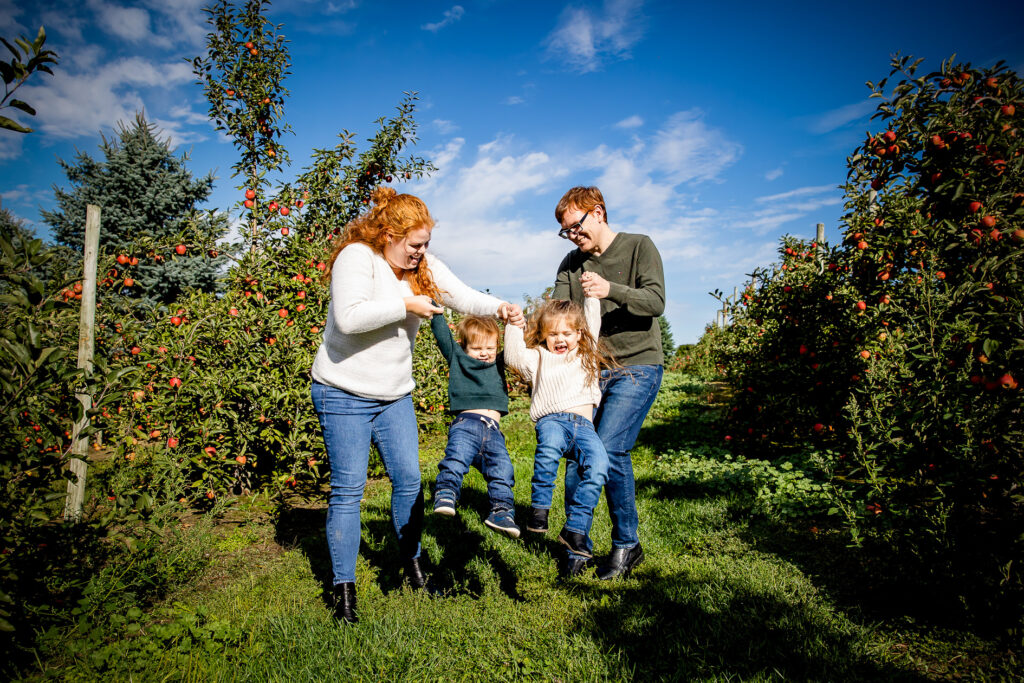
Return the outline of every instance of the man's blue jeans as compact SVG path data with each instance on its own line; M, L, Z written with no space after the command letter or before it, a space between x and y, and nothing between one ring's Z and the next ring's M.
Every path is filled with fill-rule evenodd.
M360 505L367 477L367 469L371 442L377 446L392 484L391 519L399 539L400 553L403 560L419 557L423 515L423 501L418 454L418 427L411 397L407 395L393 401L383 401L361 397L314 381L311 390L312 400L320 422L330 466L330 489L326 526L327 541L332 563L335 584L355 581L355 569L361 533Z
M499 423L489 417L472 413L461 413L455 417L449 429L445 455L438 465L439 473L435 482L435 497L440 490L449 490L458 501L464 477L472 465L478 466L487 483L491 509L513 510L514 470Z
M646 416L656 397L663 378L663 367L659 365L636 365L601 372L602 399L594 420L597 432L608 451L609 463L607 483L605 489L612 526L612 548L631 548L639 543L638 529L639 521L635 498L635 480L630 454ZM571 498L581 479L572 461L567 462L565 491L567 501Z
M543 416L536 423L537 446L535 456L531 495L532 507L550 510L560 458L564 455L567 460L567 468L571 465L576 476L573 495L566 494L565 506L566 514L565 529L586 535L588 552L593 549L589 534L593 519L593 511L599 501L601 490L606 481L609 463L606 450L591 421L574 413L560 412Z

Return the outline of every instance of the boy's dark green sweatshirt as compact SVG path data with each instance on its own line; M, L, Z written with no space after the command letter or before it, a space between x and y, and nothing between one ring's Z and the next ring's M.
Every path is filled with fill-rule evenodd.
M454 339L443 314L435 314L431 321L431 328L442 354L449 363L449 412L454 413L469 409L483 409L496 410L503 416L508 413L508 400L503 357L500 352L495 361L488 363L470 357Z

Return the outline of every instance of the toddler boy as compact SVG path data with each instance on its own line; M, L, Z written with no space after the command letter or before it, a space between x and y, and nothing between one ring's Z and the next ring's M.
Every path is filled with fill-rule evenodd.
M498 352L499 328L494 318L470 315L463 317L457 328L458 345L454 341L444 314L435 314L431 321L431 328L442 354L449 363L449 412L455 415L448 433L448 442L435 484L433 513L453 517L464 477L471 466L477 466L487 482L491 511L484 523L489 527L514 538L520 537L520 528L515 524L513 495L514 471L499 422L501 416L508 413L508 400L503 359Z

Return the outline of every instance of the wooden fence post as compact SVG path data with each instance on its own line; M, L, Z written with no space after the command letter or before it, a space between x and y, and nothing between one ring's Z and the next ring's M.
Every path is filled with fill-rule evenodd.
M825 241L825 227L824 223L816 223L816 242L819 248L821 248Z
M97 259L101 209L89 203L87 211L84 245L84 259L78 354L78 367L85 370L86 375L91 374L93 365L97 272ZM64 512L65 519L76 522L81 518L84 499L89 441L82 433L88 425L88 411L92 406L92 397L85 389L76 392L76 397L82 405L86 414L75 424L72 439L72 457L69 468L76 477L68 483Z

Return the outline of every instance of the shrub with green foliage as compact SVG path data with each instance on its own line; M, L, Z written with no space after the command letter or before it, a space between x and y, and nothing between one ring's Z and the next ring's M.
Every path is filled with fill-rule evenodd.
M1016 561L1024 550L1019 532L1024 518L1024 502L1018 489L1024 476L1020 381L1024 374L1024 163L1017 105L1024 94L1021 78L1001 64L984 70L948 61L936 72L919 76L917 63L897 56L891 76L902 79L887 93L888 79L870 86L880 102L876 118L886 123L850 157L843 244L834 247L784 239L777 266L757 271L732 311L733 325L725 332L725 366L737 389L725 438L744 454L774 458L809 446L838 454L825 466L834 471L833 481L858 502L845 510L852 534L894 558L893 574L915 575L920 585L962 598L971 609L997 609L1002 620L1018 620L1024 588Z

